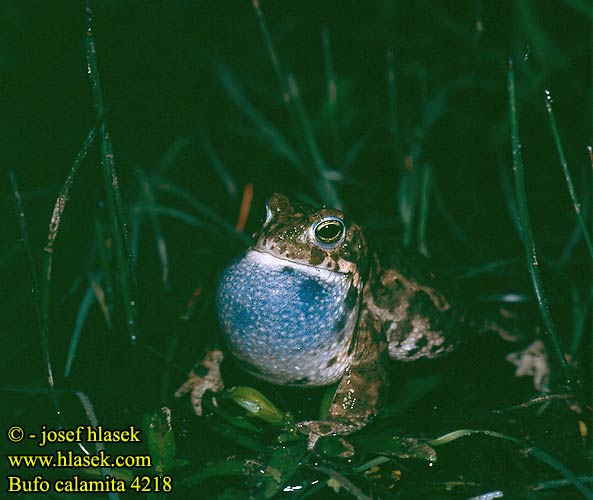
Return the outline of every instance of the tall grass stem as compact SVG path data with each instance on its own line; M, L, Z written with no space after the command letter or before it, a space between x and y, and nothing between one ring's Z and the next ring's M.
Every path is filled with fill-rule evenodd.
M522 154L522 146L520 141L515 89L515 79L512 61L509 61L508 76L509 107L511 130L512 156L516 198L522 239L530 276L536 296L537 302L544 325L547 342L561 371L561 378L563 385L568 385L569 381L567 363L565 358L556 333L556 329L551 316L543 283L528 211Z
M126 233L121 221L121 198L118 177L116 173L111 141L106 122L104 120L100 127L100 145L106 202L108 213L119 286L126 322L126 326L131 343L135 344L137 337L136 308L132 283L132 273L131 256L127 253ZM85 39L85 49L94 106L97 120L105 114L105 107L100 76L97 62L96 47L93 31L93 15L89 0L86 5L87 23L87 29Z
M39 288L39 283L36 265L34 259L29 237L24 210L16 176L16 175L11 169L9 172L10 181L17 213L22 244L25 250L29 262L31 273L31 283L34 305L36 313L43 357L50 395L56 414L63 427L64 421L63 415L56 391L48 339L48 325L42 312Z
M90 130L79 151L73 163L66 179L60 191L55 203L49 226L49 231L46 244L44 250L44 254L40 284L40 307L42 320L45 325L49 325L49 301L52 269L53 263L54 246L57 238L63 212L66 206L69 196L70 190L74 182L80 167L88 152L93 144L97 134L97 126Z
M264 16L258 0L252 0L252 2L270 59L281 88L283 99L288 110L295 131L299 130L303 135L298 137L304 141L304 150L308 151L314 167L319 175L314 186L323 201L336 208L343 209L343 204L330 178L332 173L328 168L323 159L317 144L300 96L300 92L295 78L290 74L286 74L282 69Z
M582 231L582 235L593 262L593 247L587 226L581 212L581 204L578 198L566 158L563 146L560 137L553 109L553 102L550 90L545 90L545 105L554 141L557 151L560 164L562 168L565 179L577 219Z

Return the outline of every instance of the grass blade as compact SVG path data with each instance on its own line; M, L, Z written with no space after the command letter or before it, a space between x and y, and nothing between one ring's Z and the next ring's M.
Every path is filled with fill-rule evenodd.
M85 158L97 135L97 127L94 127L88 134L72 165L69 173L60 191L56 201L50 222L47 240L44 250L44 255L40 286L40 303L42 320L46 326L49 325L49 299L53 258L54 246L58 233L62 215L69 197L70 190L74 182L80 166Z
M286 105L293 124L293 130L301 130L305 144L305 148L310 154L313 164L320 176L314 184L323 201L336 208L344 208L334 186L330 180L332 172L326 166L318 147L309 121L306 115L296 80L291 74L285 75L281 67L262 11L259 5L259 0L252 0L258 21L273 68L282 90L283 100Z
M340 139L339 114L337 83L333 63L330 34L328 29L324 28L322 32L322 43L324 60L325 74L327 89L327 96L330 133L333 145L333 156L334 160L340 157L342 148Z
M296 170L305 175L306 170L302 160L279 130L269 123L249 100L231 70L222 64L216 65L216 73L217 77L223 86L228 96L239 109L249 118L256 128L259 133L257 137L259 141L269 145L274 153L288 161Z
M101 159L104 181L105 194L115 258L119 286L128 333L131 343L135 344L137 336L136 317L136 309L132 284L132 267L127 249L125 228L121 222L121 198L118 178L115 168L114 157L106 123L104 120L100 127L100 139ZM89 0L86 1L87 29L84 41L89 76L95 112L98 120L104 115L105 108L100 77L97 60L96 47L93 31L93 15Z
M208 138L207 131L202 114L199 118L198 133L199 142L208 159L210 164L218 176L224 186L227 193L231 199L235 200L238 194L238 190L235 182L231 174Z
M424 164L421 172L420 189L419 209L418 218L418 249L424 256L429 256L429 252L426 234L427 230L427 224L429 212L429 207L430 195L432 188L432 167L428 164Z
M404 245L408 246L412 243L414 230L414 222L416 217L418 193L418 181L416 171L410 168L405 170L401 175L397 191L397 198L399 211L399 215L403 225L403 235L402 240Z
M246 235L238 232L234 226L216 212L209 207L190 192L175 183L169 182L163 182L158 184L158 189L176 196L188 204L204 217L224 230L243 243L248 243L252 240Z
M260 29L262 33L267 51L274 71L282 92L283 101L286 105L293 124L298 123L294 106L294 102L292 101L285 76L281 68L272 39L271 35L268 29L263 12L259 4L259 0L252 0L252 2L256 15Z
M177 138L160 159L155 167L155 171L162 175L164 175L168 169L172 167L181 154L191 143L190 137L180 136L182 137Z
M504 199L506 207L514 228L520 238L521 236L521 229L519 219L519 213L513 184L510 175L505 169L501 168L501 185L504 195Z
M97 242L96 246L99 259L99 264L102 270L104 298L104 314L108 324L111 328L111 321L113 306L113 289L110 254L108 250L110 243L108 239L104 225L104 221L98 216L95 216L94 220L95 226L95 237Z
M60 389L60 394L72 394L77 397L84 411L90 426L97 428L100 424L95 412L93 405L89 397L81 391L75 390L76 391ZM47 394L46 389L42 388L27 386L0 386L0 393L18 393L34 395ZM99 470L103 478L108 475L112 476L123 475L124 469L119 469L115 475L110 468L101 467ZM96 441L95 446L96 452L105 451L105 447L103 441ZM119 500L119 495L115 492L106 492L107 496L110 500ZM91 454L82 443L77 443L86 456ZM85 471L90 474L94 469L88 468ZM133 478L125 477L129 481Z
M161 226L159 219L155 212L149 209L147 212L151 223L157 248L157 253L159 257L161 272L161 280L166 288L169 286L169 261L166 241ZM139 167L136 172L142 189L142 195L146 204L150 207L155 206L156 202L150 183L143 169Z
M74 393L79 400L91 425L96 429L99 425L99 421L95 412L91 401L86 394L80 391L74 391ZM108 475L113 476L111 468L101 467L100 471L103 479ZM103 442L95 442L95 448L97 453L102 451L105 452L105 448ZM110 500L119 500L119 495L115 492L108 492L106 497Z
M396 78L393 51L391 48L386 51L386 74L387 86L388 108L388 129L394 145L395 158L398 164L401 162L402 147L401 140L401 133L399 127L397 109L397 93Z
M155 205L136 205L131 208L132 211L140 214L143 213L147 213L166 216L180 221L184 223L198 228L212 231L213 227L207 223L181 210L167 206Z
M534 240L528 212L521 147L518 124L518 115L516 105L514 69L510 60L508 73L509 108L511 127L511 133L513 168L515 183L515 192L522 238L532 284L536 295L538 305L543 322L547 341L561 370L561 378L564 385L569 385L568 367L556 333L556 329L550 314L547 298L544 289Z
M460 429L446 434L435 439L428 441L428 444L432 446L440 446L470 435L481 434L510 441L522 447L525 453L553 468L565 477L583 496L589 500L593 500L593 493L564 465L548 453L538 448L531 446L524 442L516 438L504 434L489 430L471 429Z
M74 361L81 334L92 304L95 297L92 283L89 284L79 307L76 318L65 363L64 372L64 377L68 379Z
M343 204L340 199L334 186L330 180L332 173L325 163L319 149L311 126L303 105L298 85L294 76L289 74L287 78L288 80L288 88L296 109L298 119L304 135L306 144L314 166L319 176L318 181L314 185L322 199L333 207L343 210Z
M453 235L460 241L466 244L470 242L464 230L455 219L448 206L448 203L435 177L433 175L431 182L431 193L433 196L436 210L443 218Z
M48 325L45 317L42 312L37 271L28 234L27 226L21 197L15 173L10 169L9 175L17 213L22 243L29 261L31 273L31 282L34 305L36 312L43 356L48 383L50 397L54 406L55 411L62 425L64 425L64 420L63 415L56 391L55 386L48 339Z
M553 102L550 91L546 89L545 94L545 99L546 109L560 164L562 168L569 193L578 222L581 228L582 235L592 260L593 260L593 247L587 226L581 213L581 205L575 190L571 174L569 169L560 137L555 117L553 111Z
M557 260L558 267L563 268L568 264L574 252L575 248L580 241L582 232L578 219L574 225L573 229L568 237L561 253ZM581 213L588 213L590 210L590 194L585 190L579 198L581 202Z
M592 171L593 173L593 149L590 144L587 149L588 151L591 163ZM593 3L590 7L591 17L591 25L593 28ZM593 321L591 327L590 333L591 333L590 341L593 346ZM593 439L589 440L590 448L590 454L593 454ZM593 414L589 421L590 429L593 430ZM592 198L591 205L593 210L593 186L590 187L592 188L591 193ZM592 113L591 118L593 127L593 101L591 111ZM591 230L593 234L593 212L591 222L592 226ZM593 35L590 40L592 48L593 46ZM593 56L590 62L593 68ZM593 293L593 281L590 287ZM588 381L593 382L593 378ZM593 377L593 371L590 376ZM593 462L591 465L593 471ZM593 310L592 313L593 316Z

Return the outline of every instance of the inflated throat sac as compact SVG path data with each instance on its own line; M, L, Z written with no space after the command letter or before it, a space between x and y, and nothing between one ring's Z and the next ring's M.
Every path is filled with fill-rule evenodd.
M266 253L250 250L227 267L219 282L217 294L217 307L219 320L229 349L245 368L257 376L274 383L292 385L327 385L339 379L348 365L350 356L348 352L357 315L358 305L351 305L348 310L346 298L351 285L349 277L340 273L283 260Z

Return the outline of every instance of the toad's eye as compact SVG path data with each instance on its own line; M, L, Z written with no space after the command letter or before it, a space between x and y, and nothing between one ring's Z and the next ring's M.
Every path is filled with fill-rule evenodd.
M319 222L312 228L317 242L324 246L334 247L335 246L342 241L345 234L345 224L340 218L334 217L328 217Z

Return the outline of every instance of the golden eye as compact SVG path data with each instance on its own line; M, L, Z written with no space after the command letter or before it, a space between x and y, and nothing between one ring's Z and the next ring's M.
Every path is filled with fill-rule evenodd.
M345 232L345 226L343 220L333 217L322 220L314 228L314 234L319 243L327 245L337 244L343 237Z

